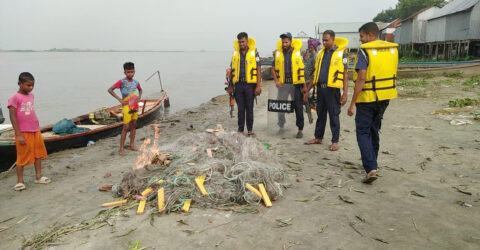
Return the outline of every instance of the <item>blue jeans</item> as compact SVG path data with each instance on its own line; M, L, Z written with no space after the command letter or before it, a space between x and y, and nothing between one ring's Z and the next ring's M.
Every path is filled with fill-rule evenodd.
M316 104L317 112L317 119L315 129L315 139L323 139L326 126L327 116L328 112L330 123L330 127L332 134L332 143L339 142L340 126L340 122L339 115L341 111L340 94L340 89L328 87L324 88L317 86L317 100Z
M247 131L252 131L253 127L254 115L253 111L254 99L255 90L256 84L250 84L243 82L239 82L234 85L235 89L234 96L237 104L238 110L238 131L244 132L245 120L245 116L246 118Z
M373 170L377 170L377 161L380 144L379 132L381 128L381 122L384 113L389 104L389 100L374 102L366 103L356 103L356 114L355 119L357 140L361 155L362 163L365 170L368 173Z

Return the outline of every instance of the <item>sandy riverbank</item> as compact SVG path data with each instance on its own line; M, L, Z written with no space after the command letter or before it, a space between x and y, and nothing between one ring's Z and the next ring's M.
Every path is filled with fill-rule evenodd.
M118 217L112 224L93 230L86 230L64 235L50 248L55 249L126 249L133 240L139 240L139 246L154 249L281 249L290 248L295 249L478 249L480 245L480 121L469 119L473 124L456 126L450 125L450 120L474 112L480 113L478 105L452 116L430 114L447 106L448 101L466 97L478 99L480 88L463 85L464 79L438 77L421 84L406 84L398 89L401 97L391 102L383 121L379 162L381 177L372 185L361 184L363 173L355 135L354 118L346 116L346 107L342 108L341 121L340 151L329 152L327 144L309 146L302 143L313 137L314 124L306 124L304 139L295 139L293 133L272 137L267 131L266 103L268 94L266 87L255 107L255 130L258 140L272 144L271 148L294 181L281 198L270 209L258 204L258 214L246 214L209 209L192 208L189 214L173 214L157 217L151 225L148 213L137 217L134 209L128 210L129 217ZM99 185L120 183L123 173L131 169L138 156L138 152L129 152L125 158L117 155L119 136L99 141L93 146L51 154L43 163L43 173L54 180L50 185L33 185L34 172L31 166L25 171L27 190L20 192L12 191L17 177L13 173L0 180L0 221L13 217L10 221L0 223L0 227L10 227L0 233L1 249L20 249L25 240L49 230L52 225L73 224L92 218L101 210L100 204L114 200L111 194L97 191ZM236 130L236 117L230 119L226 96L221 96L196 108L181 111L168 117L169 122L162 123L160 143L170 142L186 132L190 125L200 131L221 124L229 130ZM152 127L146 126L137 132L137 143L153 135ZM289 226L279 228L276 219L292 218ZM338 196L350 196L353 204L344 203ZM457 202L464 202L473 207L460 206ZM330 133L327 127L326 142L330 140ZM292 158L302 164L288 163ZM104 178L107 172L112 176ZM460 193L458 189L470 194Z

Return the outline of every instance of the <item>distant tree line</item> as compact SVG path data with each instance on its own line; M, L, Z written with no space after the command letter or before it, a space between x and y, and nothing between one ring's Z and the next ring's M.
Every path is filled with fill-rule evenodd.
M441 7L445 5L447 1L443 0L399 0L395 7L396 8L391 8L383 10L374 17L373 22L391 22L398 18L402 19L406 18L412 14L426 7L435 6Z

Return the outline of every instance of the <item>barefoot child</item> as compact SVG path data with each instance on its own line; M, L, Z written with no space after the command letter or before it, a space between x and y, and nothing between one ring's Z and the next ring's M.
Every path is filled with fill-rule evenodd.
M27 72L20 73L18 85L19 89L8 101L8 108L11 122L15 132L15 140L17 155L16 166L17 164L17 183L14 188L14 190L19 191L26 189L23 178L23 168L28 165L34 163L36 175L35 183L44 184L51 182L49 178L41 176L41 159L47 158L47 154L45 146L39 126L39 121L34 110L34 95L30 93L34 87L34 79L33 75Z
M135 73L134 63L130 62L126 62L123 66L126 77L118 81L108 89L108 92L115 98L123 105L122 114L123 112L123 128L121 138L119 154L123 156L126 155L124 148L125 141L128 130L130 130L130 150L138 151L138 150L134 145L136 126L138 115L138 102L140 99L142 94L142 90L138 81L136 81L133 77ZM114 90L117 88L119 88L123 98L118 97ZM137 88L138 90L138 97L137 94Z

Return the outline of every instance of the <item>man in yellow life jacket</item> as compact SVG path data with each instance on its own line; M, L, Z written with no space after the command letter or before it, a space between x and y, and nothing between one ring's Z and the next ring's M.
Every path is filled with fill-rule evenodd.
M349 117L353 115L356 107L356 114L355 119L357 140L361 155L363 166L366 172L366 176L363 182L370 183L376 180L377 168L377 162L379 147L379 131L384 113L389 104L389 100L397 97L396 83L396 79L398 64L398 44L377 40L379 31L378 26L373 22L362 25L359 29L361 45L355 62L354 80L355 84L353 96L348 112Z
M315 129L315 138L305 143L308 144L321 144L324 136L328 112L330 122L330 126L332 134L332 143L329 148L332 152L340 149L338 144L340 131L340 122L339 115L341 111L341 106L346 105L348 94L348 76L347 72L348 66L348 55L346 49L348 43L347 39L339 37L335 38L335 32L331 30L326 30L322 37L323 47L316 57L313 78L309 80L308 88L304 91L308 94L314 83L317 85L316 111L318 116ZM343 87L343 94L341 95L340 91ZM305 98L309 98L306 94Z
M274 53L274 60L272 64L271 72L277 88L281 88L283 84L293 84L295 88L294 89L293 99L294 105L294 109L296 116L296 126L299 128L295 138L302 138L303 136L304 121L303 110L303 91L305 87L305 69L300 50L302 46L302 40L292 39L291 32L287 32L280 35L281 40L277 42L277 49ZM279 113L279 120L278 124L282 130L285 123L285 113ZM288 96L279 96L279 98L287 98ZM279 91L279 95L283 93Z
M229 80L233 85L228 88L228 93L231 94L233 93L238 107L238 133L244 133L245 119L246 116L246 121L248 136L254 136L253 129L254 114L253 111L254 100L255 96L260 95L261 91L260 85L261 79L261 72L259 55L255 47L255 41L253 38L249 38L247 33L242 32L237 35L237 39L234 43L234 50L229 71L227 73Z

